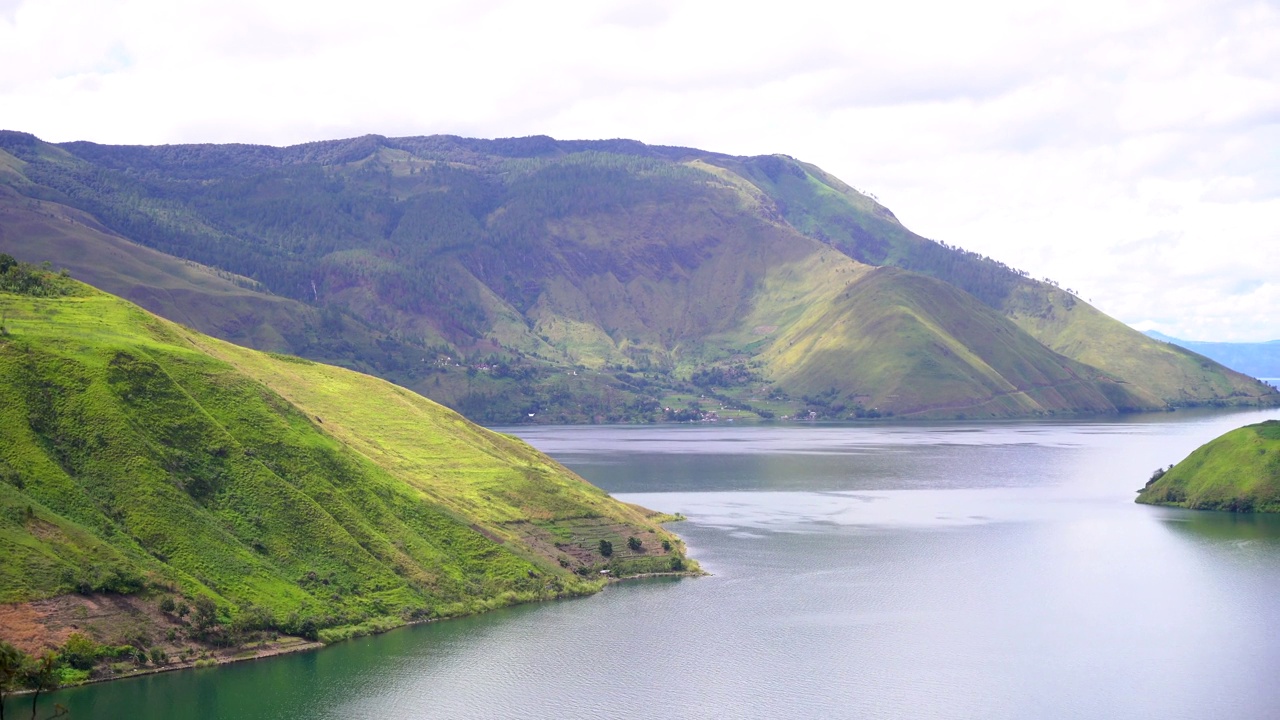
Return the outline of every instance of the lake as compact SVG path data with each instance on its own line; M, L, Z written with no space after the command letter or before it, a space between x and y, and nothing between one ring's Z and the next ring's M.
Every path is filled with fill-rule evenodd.
M856 425L737 425L507 428L621 499L689 517L674 526L711 577L622 582L591 598L518 607L472 618L407 628L309 653L223 667L171 673L62 691L54 697L80 718L906 718L1270 718L1280 706L1280 517L1203 513L1139 506L1131 501L1150 474L1227 430L1280 415L1279 411L1170 413L1093 421Z

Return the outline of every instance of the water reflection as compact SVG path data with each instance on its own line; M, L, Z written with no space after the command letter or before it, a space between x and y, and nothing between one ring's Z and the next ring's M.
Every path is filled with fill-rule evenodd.
M1194 540L1215 541L1257 541L1280 542L1280 515L1272 514L1237 513L1214 511L1196 511L1173 508L1156 508L1155 512L1165 526L1175 533Z

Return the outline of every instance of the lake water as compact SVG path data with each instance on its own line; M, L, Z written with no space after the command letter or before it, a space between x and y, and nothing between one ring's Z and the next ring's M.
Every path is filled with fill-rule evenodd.
M404 629L306 654L79 688L56 694L76 718L1097 718L1273 718L1280 708L1280 517L1188 512L1134 505L1133 495L1155 468L1176 462L1204 442L1235 427L1280 415L1270 412L1169 413L1093 422L830 426L531 427L510 429L621 499L689 517L675 526L711 577L620 583L591 598L513 608L473 618Z

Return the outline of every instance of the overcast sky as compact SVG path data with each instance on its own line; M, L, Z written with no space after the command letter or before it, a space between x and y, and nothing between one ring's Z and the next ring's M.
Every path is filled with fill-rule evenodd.
M504 2L493 0L450 2L269 3L262 0L0 0L0 128L29 131L49 141L90 140L105 143L253 142L279 145L373 133L391 136L445 133L491 138L543 134L565 139L623 137L737 154L785 153L814 163L880 199L914 232L985 254L1062 284L1129 324L1193 340L1267 340L1280 338L1280 18L1280 2L1036 2L782 2Z

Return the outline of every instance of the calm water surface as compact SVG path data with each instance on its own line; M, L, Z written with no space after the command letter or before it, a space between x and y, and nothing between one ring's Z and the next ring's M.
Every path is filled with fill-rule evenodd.
M1234 427L1280 415L1271 412L1176 413L1109 421L973 425L578 427L508 428L623 500L688 516L675 527L712 577L623 583L591 598L510 609L475 618L410 628L302 655L73 689L56 695L77 718L811 718L1274 718L1280 710L1280 518L1154 509L1133 504L1134 492L1156 467L1176 462L1204 442Z

